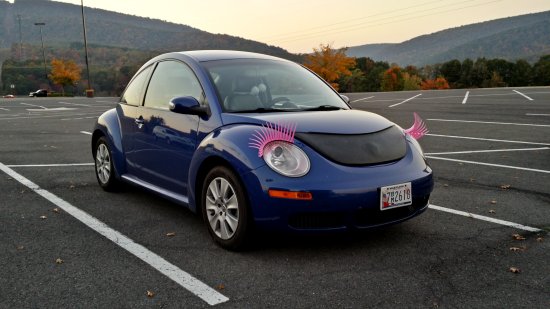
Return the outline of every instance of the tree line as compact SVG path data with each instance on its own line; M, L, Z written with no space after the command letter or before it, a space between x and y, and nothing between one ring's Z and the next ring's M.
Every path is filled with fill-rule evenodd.
M525 86L550 86L550 55L543 56L533 65L523 59L512 62L506 60L479 58L475 60L467 59L460 61L456 59L441 63L419 67L409 65L404 67L382 61L375 61L367 57L354 58L345 56L345 49L334 49L329 45L321 45L310 54L303 56L303 63L327 81L336 89L342 92L363 92L465 88L512 87ZM25 46L27 60L18 61L18 49L14 45L11 51L12 57L4 62L2 69L2 93L25 94L40 88L45 88L64 93L82 95L87 87L88 80L80 78L88 75L85 69L81 70L77 64L82 62L81 46L75 43L68 46L51 47L46 53L56 55L54 59L49 59L45 73L40 48L31 45ZM155 52L92 45L90 49L91 59L90 73L91 87L99 95L119 96L133 75L143 63L156 54ZM16 85L12 90L11 85Z
M345 49L334 49L329 45L320 45L319 49L315 48L312 54L306 56L305 65L325 79L341 92L365 92L431 89L509 87L530 86L550 86L550 55L541 56L538 61L532 65L523 59L513 62L501 59L493 59L479 58L475 60L467 59L460 61L456 59L441 63L419 67L409 65L404 67L382 61L375 61L367 57L354 58L345 56Z

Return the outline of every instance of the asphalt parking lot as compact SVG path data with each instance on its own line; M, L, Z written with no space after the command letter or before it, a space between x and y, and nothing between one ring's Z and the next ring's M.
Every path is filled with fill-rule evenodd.
M263 234L251 250L239 253L225 251L213 244L200 218L178 205L131 187L119 193L105 193L96 183L92 162L89 131L98 115L116 104L116 98L32 98L0 99L0 262L3 266L0 271L0 308L112 307L123 308L149 307L186 308L215 306L222 308L299 308L324 307L367 308L375 307L472 308L550 308L550 147L550 87L540 87L349 94L352 106L380 114L406 128L412 124L414 111L424 119L431 132L420 141L435 173L436 184L431 200L432 207L420 216L401 224L364 233L307 237Z

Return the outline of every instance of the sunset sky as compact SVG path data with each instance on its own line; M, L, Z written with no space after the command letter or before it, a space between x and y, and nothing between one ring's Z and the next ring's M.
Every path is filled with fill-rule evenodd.
M292 52L308 52L322 43L330 43L335 47L352 46L370 43L382 43L401 42L419 35L431 33L448 28L505 17L550 10L550 0L386 0L382 1L360 0L302 0L233 0L162 0L146 1L124 0L84 0L85 6L164 20L187 25L213 33L222 33L259 41L272 45L280 46ZM80 5L80 0L60 0L58 1Z

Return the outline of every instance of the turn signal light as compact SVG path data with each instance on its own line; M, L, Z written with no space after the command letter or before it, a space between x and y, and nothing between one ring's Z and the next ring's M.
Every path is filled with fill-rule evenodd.
M300 200L312 200L313 198L311 193L309 192L286 191L282 190L276 190L270 189L269 192L269 196L275 198L293 199Z

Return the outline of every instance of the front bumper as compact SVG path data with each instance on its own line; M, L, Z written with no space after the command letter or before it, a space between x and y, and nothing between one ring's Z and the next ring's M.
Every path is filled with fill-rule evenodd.
M263 230L310 231L322 231L372 228L402 222L420 214L427 209L429 197L434 187L432 171L421 155L409 146L406 155L402 160L387 164L363 167L352 167L339 165L314 154L307 153L312 163L312 168L306 176L298 178L290 178L278 175L265 165L243 176L256 226ZM380 211L380 187L403 183L411 181L413 205ZM313 200L298 200L271 198L268 193L268 189L311 192Z

